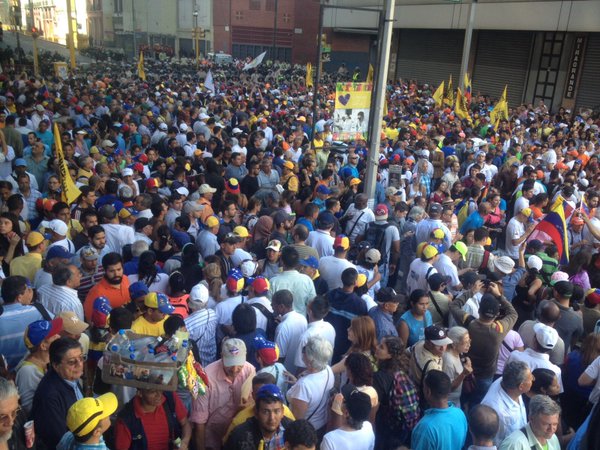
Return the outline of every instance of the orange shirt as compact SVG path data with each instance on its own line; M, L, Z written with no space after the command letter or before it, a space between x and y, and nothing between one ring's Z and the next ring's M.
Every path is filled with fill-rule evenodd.
M124 274L120 286L115 286L108 283L104 277L103 279L91 289L86 297L84 304L84 312L86 321L90 322L93 310L93 303L96 298L102 296L106 297L109 301L112 308L117 308L122 306L131 301L129 290L129 286L130 284L127 276Z

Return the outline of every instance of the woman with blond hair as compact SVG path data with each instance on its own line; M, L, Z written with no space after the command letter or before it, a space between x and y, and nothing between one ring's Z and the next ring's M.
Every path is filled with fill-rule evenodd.
M202 282L207 288L209 293L209 297L208 308L214 308L224 297L221 288L223 284L221 277L221 268L219 262L208 262L203 268L203 276L204 278Z
M360 316L352 319L351 324L347 331L348 333L348 340L352 343L350 348L342 360L332 367L333 373L340 374L346 370L345 361L346 357L352 353L361 353L368 357L375 371L377 367L375 354L377 347L376 329L374 322L370 316Z

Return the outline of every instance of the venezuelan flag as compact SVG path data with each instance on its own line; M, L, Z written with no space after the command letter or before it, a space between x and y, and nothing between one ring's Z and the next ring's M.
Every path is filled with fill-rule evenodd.
M550 212L540 221L536 227L536 230L546 233L550 237L557 247L559 254L561 264L567 264L569 260L569 247L567 229L567 223L565 215L565 204L571 208L559 195Z

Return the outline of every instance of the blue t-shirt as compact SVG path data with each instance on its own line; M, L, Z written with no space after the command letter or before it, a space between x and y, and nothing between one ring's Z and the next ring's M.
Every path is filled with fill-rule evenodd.
M462 410L454 406L452 402L449 402L449 407L444 409L432 408L425 411L424 416L415 427L412 433L411 448L414 450L455 450L463 448L466 439L468 426L466 418Z
M399 318L407 324L409 331L409 335L407 344L407 348L413 345L419 341L425 338L424 332L425 328L433 324L432 319L431 313L427 310L423 320L417 320L413 315L409 309Z

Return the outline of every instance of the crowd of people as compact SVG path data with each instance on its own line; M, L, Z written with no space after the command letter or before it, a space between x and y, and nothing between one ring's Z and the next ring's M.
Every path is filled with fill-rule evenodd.
M0 380L0 449L296 449L423 449L578 450L599 448L600 394L600 213L599 116L591 111L550 110L542 103L511 107L508 120L490 123L494 100L479 94L469 101L470 119L458 119L449 104L437 108L430 85L397 80L387 85L387 114L374 131L381 134L374 199L366 196L367 135L345 145L333 141L336 74L325 74L316 95L305 86L302 68L267 62L247 72L235 66L211 67L215 93L202 84L208 70L146 61L147 82L126 65L95 67L64 80L38 79L11 72L0 73L0 352L3 368ZM108 384L102 377L106 344L122 330L165 339L184 331L206 375L206 392L194 399L186 390L167 391ZM556 207L564 211L565 227L558 239L539 226ZM67 168L63 171L56 153L59 142Z

